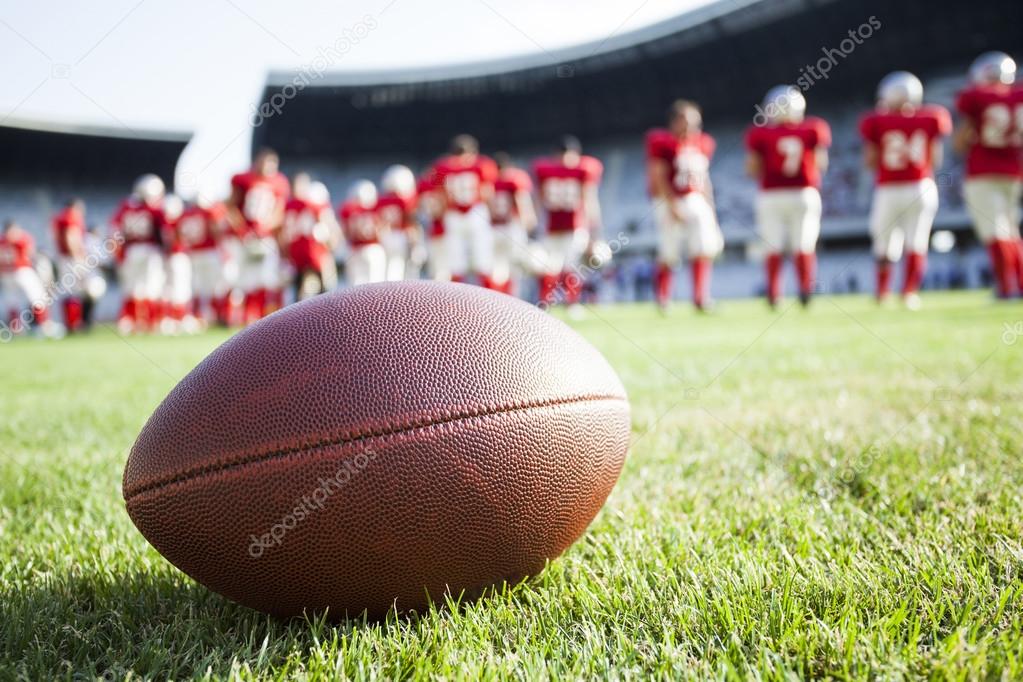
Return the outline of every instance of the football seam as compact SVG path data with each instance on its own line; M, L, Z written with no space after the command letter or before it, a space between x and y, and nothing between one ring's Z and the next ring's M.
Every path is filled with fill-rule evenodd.
M407 434L456 422L528 410L587 402L618 401L628 403L626 396L609 395L590 395L517 404L492 408L466 411L438 419L428 419L388 429L380 429L351 436L344 436L252 455L243 455L230 462L201 466L139 486L130 492L125 491L124 496L126 503L139 496L159 489L237 468L323 448L348 445L375 439Z

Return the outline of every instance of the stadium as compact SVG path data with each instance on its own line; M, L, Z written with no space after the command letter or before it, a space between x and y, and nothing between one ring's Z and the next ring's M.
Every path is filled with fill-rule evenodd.
M1018 233L1023 171L1023 86L1012 57L1023 58L1023 4L1016 0L659 0L648 4L479 0L329 2L325 0L79 4L0 8L0 53L10 56L0 95L0 432L0 680L563 680L1023 680L1023 242ZM894 259L876 255L885 145L866 131L865 115L928 133L906 153L915 162L906 212L920 217L924 238ZM809 247L788 246L781 297L760 199L772 189L823 209ZM522 228L533 210L538 234L519 243L521 288L479 268L478 252L498 253L500 181ZM748 131L761 117L784 136L798 129L797 184L769 186L770 165ZM665 228L713 227L714 244L676 240L679 276L664 281ZM806 100L806 117L776 118L767 94L787 82ZM568 7L581 9L586 41L544 48ZM480 49L490 58L429 61L432 51ZM704 163L697 181L681 171L689 138ZM697 272L713 262L713 303L704 307ZM904 97L894 108L880 82L897 69ZM386 239L401 233L402 272L393 277ZM984 124L995 106L1009 115L993 142ZM910 96L918 75L926 102L946 107L953 121ZM457 241L467 252L457 272L446 248ZM699 215L677 208L692 196L711 209ZM472 169L475 194L450 179ZM902 285L880 295L883 268ZM926 214L923 188L934 189L936 214Z

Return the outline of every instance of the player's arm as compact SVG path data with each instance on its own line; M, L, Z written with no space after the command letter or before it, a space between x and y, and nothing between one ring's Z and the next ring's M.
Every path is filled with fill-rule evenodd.
M269 222L272 231L276 234L283 232L283 226L285 214L286 202L286 198L278 198Z
M528 189L522 189L514 193L514 199L519 217L522 224L527 233L532 234L537 226L537 215L531 193Z
M814 151L817 166L821 175L822 176L826 174L829 164L829 160L830 160L828 151L826 147L820 146Z
M932 157L932 166L934 170L941 168L944 162L944 145L941 138L937 138L932 141Z
M108 232L110 240L113 242L114 248L112 255L115 261L120 261L123 255L125 237L123 227L123 207L118 209L109 221L109 228Z
M602 227L602 217L599 196L598 185L595 183L588 183L584 185L583 192L584 205L587 219L590 229L591 240L595 238L600 234Z
M67 248L72 258L79 261L86 259L86 250L84 240L84 229L77 230L66 230L64 237Z
M763 163L762 158L758 152L752 150L747 153L745 161L745 170L748 176L758 181L762 179L763 175Z
M333 250L339 246L343 237L341 227L336 215L329 205L321 209L319 218L321 223L327 228L327 245Z
M648 160L647 167L648 179L652 196L655 204L665 204L671 214L676 220L680 220L672 195L671 166L664 158L653 157Z
M655 200L662 201L671 201L671 196L670 165L666 160L657 157L648 159L647 168L647 173L652 195Z
M876 144L870 141L864 143L863 154L863 164L865 168L872 171L876 171L879 164L879 152Z
M964 117L955 129L953 136L953 148L960 156L965 156L977 138L977 132L972 120Z
M225 205L226 209L226 216L228 224L232 229L240 234L244 230L245 220L241 209L241 205L244 198L244 191L239 186L232 186L231 192Z

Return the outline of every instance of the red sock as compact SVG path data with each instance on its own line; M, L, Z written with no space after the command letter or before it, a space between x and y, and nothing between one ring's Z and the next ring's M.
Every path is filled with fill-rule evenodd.
M672 293L672 281L673 275L671 267L662 263L657 263L654 275L654 285L656 302L660 305L666 305L670 302Z
M1004 247L1004 242L1000 240L994 240L988 244L988 252L991 263L994 282L996 292L999 297L1007 297L1010 293L1011 289L1006 260L1006 250Z
M1023 295L1023 239L1017 241L1016 246L1016 268L1017 292L1021 295Z
M462 275L452 275L450 281L456 283L464 283L466 278Z
M876 282L876 296L879 301L890 293L890 286L892 265L888 260L882 259L877 261Z
M243 305L243 323L247 324L255 321L261 318L265 303L266 291L262 289L258 289L245 294Z
M781 272L783 260L782 255L777 253L772 253L767 255L766 264L767 286L767 297L769 302L773 304L777 302L780 298L781 292Z
M1021 256L1019 244L1015 241L1009 240L1004 240L1003 245L1005 253L1004 263L1006 280L1009 292L1023 293L1023 263L1021 260Z
M918 292L923 279L926 268L926 253L907 253L905 267L904 280L902 294L904 296Z
M565 304L570 305L577 304L580 300L582 288L582 278L575 272L571 271L567 271L560 274L559 281L565 292Z
M214 297L211 301L211 308L217 322L228 326L231 322L232 314L232 309L230 294L218 297Z
M693 303L700 309L707 303L708 298L711 269L711 262L710 258L704 257L695 257L692 262Z
M65 325L68 331L76 331L81 327L82 319L82 301L76 297L70 296L64 299L63 304L65 321Z
M558 277L555 275L542 275L539 280L539 303L546 305L552 305L554 302L554 296L558 283Z
M32 311L36 325L40 325L45 324L49 319L49 314L45 305L32 305Z
M815 253L799 253L794 256L795 266L799 282L800 293L805 296L812 294L814 289L816 276L816 258Z
M513 283L511 278L502 282L497 282L491 277L489 281L489 286L492 290L511 295L513 287Z
M13 333L19 333L23 331L20 313L17 309L11 309L8 314L9 327Z
M137 305L135 299L129 297L123 300L119 318L127 320L134 322L137 314Z

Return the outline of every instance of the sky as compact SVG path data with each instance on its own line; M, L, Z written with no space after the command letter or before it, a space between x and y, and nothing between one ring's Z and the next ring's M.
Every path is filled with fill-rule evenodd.
M125 0L29 2L1 1L0 9L0 122L24 120L108 126L133 131L153 129L189 131L195 133L179 164L176 181L181 194L222 194L230 174L247 165L251 136L250 120L268 70L300 70L313 64L318 54L345 36L359 36L331 66L331 71L346 72L456 64L546 51L618 35L707 4L713 0L383 0L344 3L333 0Z

